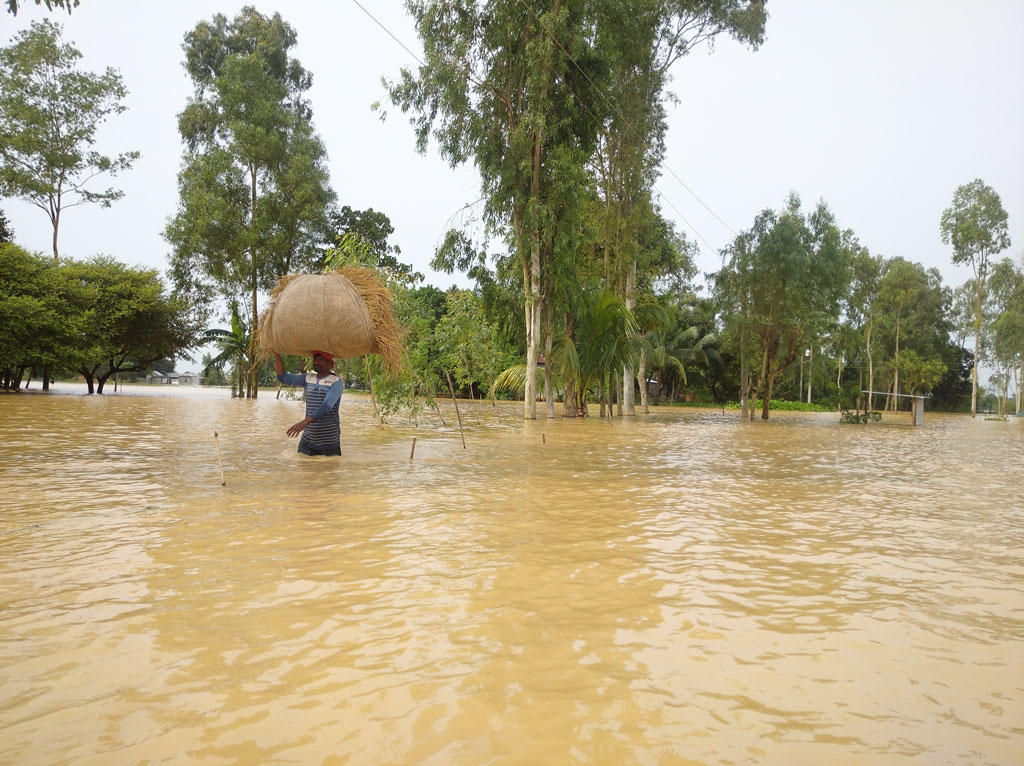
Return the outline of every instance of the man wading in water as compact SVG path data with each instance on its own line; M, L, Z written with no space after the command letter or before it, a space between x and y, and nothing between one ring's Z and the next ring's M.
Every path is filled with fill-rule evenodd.
M331 354L321 351L312 351L312 364L315 372L303 374L285 374L281 356L275 352L274 356L276 377L282 384L305 387L305 409L306 417L290 427L287 431L289 438L302 434L297 452L308 455L341 456L338 404L343 391L343 381L332 371L334 359Z

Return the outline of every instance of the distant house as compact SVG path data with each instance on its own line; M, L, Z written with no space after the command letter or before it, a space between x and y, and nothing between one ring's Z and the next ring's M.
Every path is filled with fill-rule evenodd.
M172 372L165 374L158 371L152 371L144 377L138 378L136 382L150 384L181 385L203 385L206 378L192 371L182 373Z

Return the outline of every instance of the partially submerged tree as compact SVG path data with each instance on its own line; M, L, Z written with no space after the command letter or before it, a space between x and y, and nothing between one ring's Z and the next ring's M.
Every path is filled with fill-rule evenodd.
M953 264L971 264L975 279L974 364L971 411L972 417L976 416L977 404L977 374L980 350L983 310L988 274L989 260L1010 246L1006 211L1003 209L999 195L979 178L970 183L959 187L955 192L952 205L943 212L939 223L943 243L953 245Z
M80 292L81 288L65 279L57 265L50 259L35 255L12 243L0 243L0 367L5 387L16 389L26 370L36 367L73 366L81 349L79 341L83 328L84 314L75 311L69 298Z
M188 304L167 294L156 271L127 266L102 256L84 262L64 260L55 265L51 259L32 255L13 244L0 244L0 363L6 380L19 380L24 369L36 367L75 370L85 378L89 393L102 393L105 381L118 372L141 372L158 360L175 356L180 352L195 347L200 328L197 315Z
M156 270L128 266L102 256L83 262L69 262L63 266L69 279L83 287L78 308L86 316L81 329L79 354L76 369L85 378L89 393L102 393L106 381L117 372L143 372L156 360L172 358L181 352L197 347L201 328L200 317L187 302L167 293Z
M1024 270L1006 257L994 264L990 276L990 289L987 302L988 346L987 355L996 366L999 379L998 395L1001 415L1005 415L1009 386L1013 382L1015 394L1014 412L1024 411L1024 318Z
M727 263L715 276L718 294L727 300L735 300L740 310L729 319L739 323L745 334L741 342L741 353L754 353L752 371L757 375L751 398L754 402L763 394L761 419L768 419L771 399L776 379L798 359L809 340L837 321L839 314L839 302L849 283L848 257L832 215L823 201L806 218L800 211L800 199L793 193L782 211L765 210L756 217L752 230L740 234L727 253Z
M0 195L21 199L43 210L51 220L53 260L58 260L58 234L63 210L90 202L106 207L123 196L123 192L112 188L96 192L87 186L94 177L104 174L115 175L130 168L140 155L136 150L109 157L93 149L97 128L111 115L126 111L122 102L127 93L119 73L110 67L101 75L79 71L76 65L82 54L70 44L61 44L61 27L45 19L15 36L15 43L0 51Z

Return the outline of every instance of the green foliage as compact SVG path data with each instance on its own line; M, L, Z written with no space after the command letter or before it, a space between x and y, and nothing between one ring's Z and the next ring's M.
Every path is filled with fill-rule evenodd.
M388 216L371 208L366 210L356 210L344 205L339 211L331 211L328 216L336 245L324 257L324 268L329 269L344 265L360 265L375 268L389 281L413 284L422 282L424 277L409 265L399 261L400 248L387 240L395 230Z
M434 341L439 352L438 360L442 369L450 374L459 389L467 389L472 397L474 388L486 389L500 370L501 357L496 346L494 329L485 317L480 299L471 292L464 290L452 290L447 294L445 312L434 327Z
M470 396L487 389L498 370L509 364L513 351L503 344L484 314L481 299L471 291L452 289L447 294L431 286L417 288L393 283L392 288L396 318L405 330L405 364L397 375L388 375L374 356L368 366L364 360L349 360L342 367L347 379L364 386L372 379L378 415L384 420L400 412L414 418L425 407L433 407L436 397L449 395L446 373L451 375L455 386Z
M586 416L589 393L614 371L620 371L624 367L634 368L644 344L636 316L626 306L625 301L606 288L592 285L584 289L579 300L573 308L570 329L558 337L548 363L572 393L576 416Z
M79 309L85 287L67 278L66 273L49 259L34 255L12 243L0 243L0 368L7 370L32 367L70 367L76 364L82 350L78 340L84 330L86 315Z
M201 345L215 344L218 350L218 354L204 363L203 375L209 375L212 369L220 369L228 361L234 363L234 375L232 379L232 396L236 396L234 384L238 384L237 396L241 397L243 393L242 387L243 379L242 372L245 366L245 358L250 345L249 329L240 317L238 303L233 301L230 306L230 329L212 328L205 331L199 341Z
M111 115L123 112L126 108L121 103L127 94L119 73L110 67L101 75L78 71L77 64L82 54L71 45L61 43L61 27L45 19L16 35L13 44L0 51L0 196L17 197L43 210L50 219L53 230L53 255L58 258L57 240L62 210L91 202L107 207L124 193L111 187L100 192L86 188L89 181L99 174L115 175L130 168L140 153L132 151L110 158L93 150L96 129Z
M734 307L723 317L741 335L740 354L754 360L757 378L753 399L762 391L765 397L761 418L768 418L775 379L800 358L808 344L838 323L841 299L850 283L849 254L827 205L820 203L807 217L800 213L800 199L793 193L782 211L765 210L757 216L751 230L741 233L727 251L727 263L714 277L717 299Z
M1013 411L1021 410L1024 394L1021 390L1024 376L1024 269L1005 258L993 265L990 278L990 289L986 304L986 354L996 367L996 394L999 400L999 413L1004 414L1007 408L1007 401L1011 382L1015 383L1016 395Z
M201 331L201 319L192 306L179 297L168 296L156 270L128 266L102 256L82 262L69 261L61 265L70 280L84 288L79 308L86 316L80 340L81 352L76 368L85 378L91 394L95 380L97 393L101 393L105 382L113 373L145 371L154 361L197 347Z
M912 349L907 349L900 354L895 363L904 384L911 395L916 395L919 391L927 392L940 381L946 372L946 365L939 359L925 359L920 356Z
M834 408L821 404L810 403L799 401L775 399L770 401L770 410L779 411L816 412L829 412L834 410ZM739 409L741 405L737 402L729 402L724 405L726 409ZM750 405L753 411L763 406L763 401L759 400L754 400Z
M974 269L976 278L984 280L986 275L988 259L1009 247L1008 218L997 193L980 179L959 187L955 192L952 205L943 212L940 221L940 230L943 243L953 245L953 264L970 264Z
M56 8L64 9L70 16L72 8L76 8L80 5L80 0L35 0L35 4L38 6L45 4L46 8L51 11ZM19 0L7 0L8 12L12 15L16 16L19 8Z
M14 241L14 234L13 229L10 228L9 222L3 210L0 210L0 244L12 242Z
M701 315L705 309L711 309L693 296L682 299L673 299L665 312L664 321L655 329L646 333L652 349L647 359L647 369L655 375L657 382L654 405L659 404L661 396L668 392L670 404L674 402L680 386L690 386L687 369L706 380L709 372L722 366L724 362L719 350L720 339L711 329L713 325L713 315Z
M1003 208L998 194L979 178L971 183L958 187L954 195L953 204L943 212L940 221L940 229L943 242L953 246L953 263L959 264L970 263L975 274L974 326L974 370L972 396L972 416L977 410L977 373L979 360L985 296L989 259L1010 246L1006 212Z
M0 368L44 367L73 369L84 376L91 392L102 392L104 383L113 373L146 370L153 362L195 347L200 332L198 318L190 306L178 299L166 295L157 271L130 267L103 257L84 262L64 261L57 263L32 255L12 244L0 245Z

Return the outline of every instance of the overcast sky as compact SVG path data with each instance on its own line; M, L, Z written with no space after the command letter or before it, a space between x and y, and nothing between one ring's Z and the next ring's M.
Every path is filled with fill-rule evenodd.
M957 286L971 276L970 268L952 266L950 248L940 241L939 220L958 186L980 177L1000 194L1009 218L1012 247L1004 254L1019 258L1024 244L1024 1L1010 0L770 0L765 42L756 53L722 37L712 51L700 48L674 65L672 89L680 101L671 110L665 171L657 186L665 215L701 247L700 270L719 268L718 252L764 208L780 208L790 190L798 193L808 208L823 198L843 228L851 228L873 253L906 258L940 270L947 285ZM408 119L388 103L380 82L416 60L352 0L269 2L251 2L267 16L278 10L299 35L293 54L314 77L310 93L315 125L329 152L332 181L341 205L379 210L390 216L402 255L438 287L467 283L458 277L432 273L427 265L445 229L470 217L464 206L479 200L478 179L472 167L451 168L433 152L417 155ZM218 11L232 18L245 3L214 0L83 0L71 16L23 0L17 18L0 13L0 37L6 46L15 32L44 16L63 24L64 38L83 52L82 68L99 72L109 65L120 70L129 91L127 110L101 128L99 149L110 154L137 148L143 156L132 170L113 181L126 195L110 208L73 207L61 218L60 253L82 259L102 252L125 262L165 269L168 249L161 232L177 205L176 176L183 152L175 121L191 91L180 48L186 32ZM14 199L0 200L20 245L50 253L51 228L44 212ZM361 5L410 50L421 50L400 0L360 0ZM377 100L389 111L385 122L370 107Z

